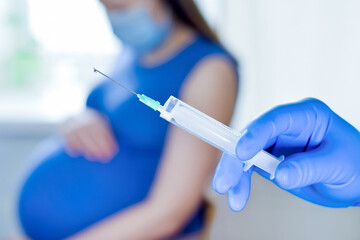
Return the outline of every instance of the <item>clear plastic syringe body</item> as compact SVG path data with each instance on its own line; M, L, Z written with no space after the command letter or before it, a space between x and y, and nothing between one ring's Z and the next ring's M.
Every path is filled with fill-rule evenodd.
M181 128L224 152L226 152L236 158L236 147L238 142L241 137L240 133L223 124L183 102L175 97L171 96L164 105L159 107L157 110L161 113L160 117ZM247 171L250 167L254 165L270 174L270 179L274 178L276 168L283 158L277 158L265 151L261 151L252 158L244 162L244 170Z

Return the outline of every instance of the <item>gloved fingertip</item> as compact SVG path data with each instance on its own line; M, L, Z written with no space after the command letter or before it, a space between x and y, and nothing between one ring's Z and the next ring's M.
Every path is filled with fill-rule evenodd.
M242 164L241 162L235 159L234 159L229 155L225 153L224 153L215 171L215 172L212 183L212 187L216 192L220 194L225 194L233 185L235 180L236 183L237 176L241 176L242 171L238 174L234 174L233 172L229 172L229 170L234 168L234 166L236 167L233 162Z
M249 144L249 141L245 134L238 142L237 144L236 151L236 155L239 160L247 160L252 157L251 154L252 150L251 148L251 144Z
M217 176L217 174L215 174L215 175L212 182L212 187L214 190L215 191L220 194L224 194L227 193L231 186L228 183L223 177Z
M236 199L230 195L228 197L228 204L231 210L235 212L239 212L245 208L246 202L238 201L240 200Z
M284 163L280 165L279 166L276 171L275 178L276 183L282 188L285 189L291 189L296 188L296 184L298 181L299 174L295 165L291 163Z
M248 160L253 157L261 150L261 146L259 146L258 142L259 141L254 138L254 133L250 132L251 131L246 131L246 132L239 140L236 147L236 155L238 159L243 161Z

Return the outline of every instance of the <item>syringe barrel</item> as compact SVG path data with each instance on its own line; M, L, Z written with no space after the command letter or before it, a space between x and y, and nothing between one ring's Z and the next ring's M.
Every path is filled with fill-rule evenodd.
M241 136L240 133L223 124L183 102L175 97L171 96L164 105L158 109L161 113L161 117L173 124L181 128L217 148L224 152L226 152L236 158L236 145ZM270 178L273 178L277 165L282 161L264 151L261 151L253 158L245 162L245 170L249 169L252 165L255 165L269 173L270 173Z
M241 136L241 134L235 131L229 127L223 124L203 113L174 97L172 95L167 101L164 106L160 116L175 125L183 129L217 148L234 156L236 156L235 149L236 151L236 145Z

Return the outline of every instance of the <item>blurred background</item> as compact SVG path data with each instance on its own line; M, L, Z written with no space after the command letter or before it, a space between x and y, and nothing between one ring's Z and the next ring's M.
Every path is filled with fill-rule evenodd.
M98 80L91 70L94 66L106 72L117 53L121 50L121 45L115 40L107 23L103 8L97 0L57 1L35 0L0 0L0 195L0 238L21 232L17 218L16 207L17 191L28 153L43 139L56 132L59 123L83 108L87 94ZM360 90L360 2L356 0L211 0L198 0L201 9L208 20L217 31L225 44L241 62L241 78L240 95L232 126L236 129L241 129L253 118L275 105L298 100L307 97L315 97L324 101L334 110L356 127L360 129ZM218 196L209 189L209 198L215 202L217 213L211 234L211 239L360 239L360 208L334 209L317 206L298 199L288 193L277 188L257 175L253 175L251 199L243 212L235 213L228 209L225 196Z

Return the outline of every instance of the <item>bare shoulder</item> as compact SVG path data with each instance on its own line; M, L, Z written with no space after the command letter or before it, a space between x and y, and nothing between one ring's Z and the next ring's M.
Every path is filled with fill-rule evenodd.
M235 65L225 58L218 55L212 55L205 58L196 65L184 83L180 92L180 97L189 104L224 123L228 123L231 117L236 99L238 83L238 77Z

